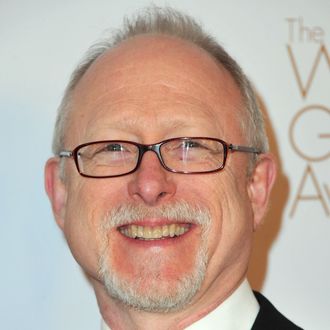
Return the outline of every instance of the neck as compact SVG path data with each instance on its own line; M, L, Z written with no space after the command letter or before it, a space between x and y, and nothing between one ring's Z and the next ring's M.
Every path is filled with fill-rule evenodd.
M190 305L184 309L176 312L164 313L156 313L137 310L129 307L123 304L119 301L110 297L105 290L103 285L99 281L91 280L94 288L102 317L112 330L124 330L128 329L141 330L157 329L161 330L166 329L176 330L183 329L202 318L216 308L227 298L232 294L245 278L244 274L242 277L233 282L232 278L222 278L219 285L219 279L210 284L208 288L202 288L201 292L207 292L204 294L197 294Z

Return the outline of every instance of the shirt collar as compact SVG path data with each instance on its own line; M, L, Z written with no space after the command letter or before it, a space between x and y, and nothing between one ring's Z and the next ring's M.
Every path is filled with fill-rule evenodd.
M186 328L188 330L202 330L200 329L216 330L220 329L225 330L246 330L251 329L259 311L259 305L253 293L247 280L244 280L240 286L221 304L215 309L204 317Z
M246 330L251 329L259 311L259 305L253 293L247 280L245 279L237 289L220 305L204 317L186 328L188 330L202 330L206 329L211 330L216 330L220 329L225 330ZM101 330L111 330L102 319Z

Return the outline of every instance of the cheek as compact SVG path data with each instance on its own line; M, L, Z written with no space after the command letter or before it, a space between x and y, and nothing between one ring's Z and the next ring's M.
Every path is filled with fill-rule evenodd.
M64 233L74 257L84 270L90 275L94 277L98 277L99 259L106 239L104 231L101 230L102 224L108 211L117 203L119 194L109 194L109 186L99 180L85 179L84 178L77 183L69 185L68 196L66 207L64 229ZM118 192L118 189L112 187L114 191Z
M237 254L241 254L250 242L253 226L251 218L252 212L246 189L246 177L242 175L235 175L230 169L210 176L201 176L196 180L199 182L191 182L190 191L194 189L199 197L199 202L208 207L211 213L212 222L210 231L207 239L209 260L216 260L217 263L221 262L225 263L230 262L238 256L233 256L233 251L238 251Z

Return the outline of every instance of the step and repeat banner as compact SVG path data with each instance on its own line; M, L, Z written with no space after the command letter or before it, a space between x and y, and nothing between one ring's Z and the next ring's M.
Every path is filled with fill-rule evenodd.
M272 195L272 203L263 225L256 234L254 249L248 276L252 286L266 295L280 311L305 329L326 330L330 327L330 115L330 2L325 0L287 1L234 0L230 1L156 1L152 4L170 5L192 15L217 39L240 64L255 86L265 117L272 151L278 160L279 176ZM149 4L149 1L108 0L60 1L13 1L0 1L0 30L1 50L0 54L1 168L2 175L0 248L1 254L0 309L2 329L90 330L100 328L100 317L92 289L71 255L60 231L55 224L43 186L43 165L51 153L51 142L56 110L71 72L86 49L96 40L105 35L107 30L118 28L124 17Z

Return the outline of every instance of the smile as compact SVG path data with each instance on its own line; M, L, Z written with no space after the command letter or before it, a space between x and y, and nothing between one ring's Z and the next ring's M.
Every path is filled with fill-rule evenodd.
M177 237L184 235L190 228L192 226L189 224L181 224L173 223L171 224L151 227L151 226L132 225L128 225L124 226L118 228L121 234L129 238L135 239L148 240L152 240Z

